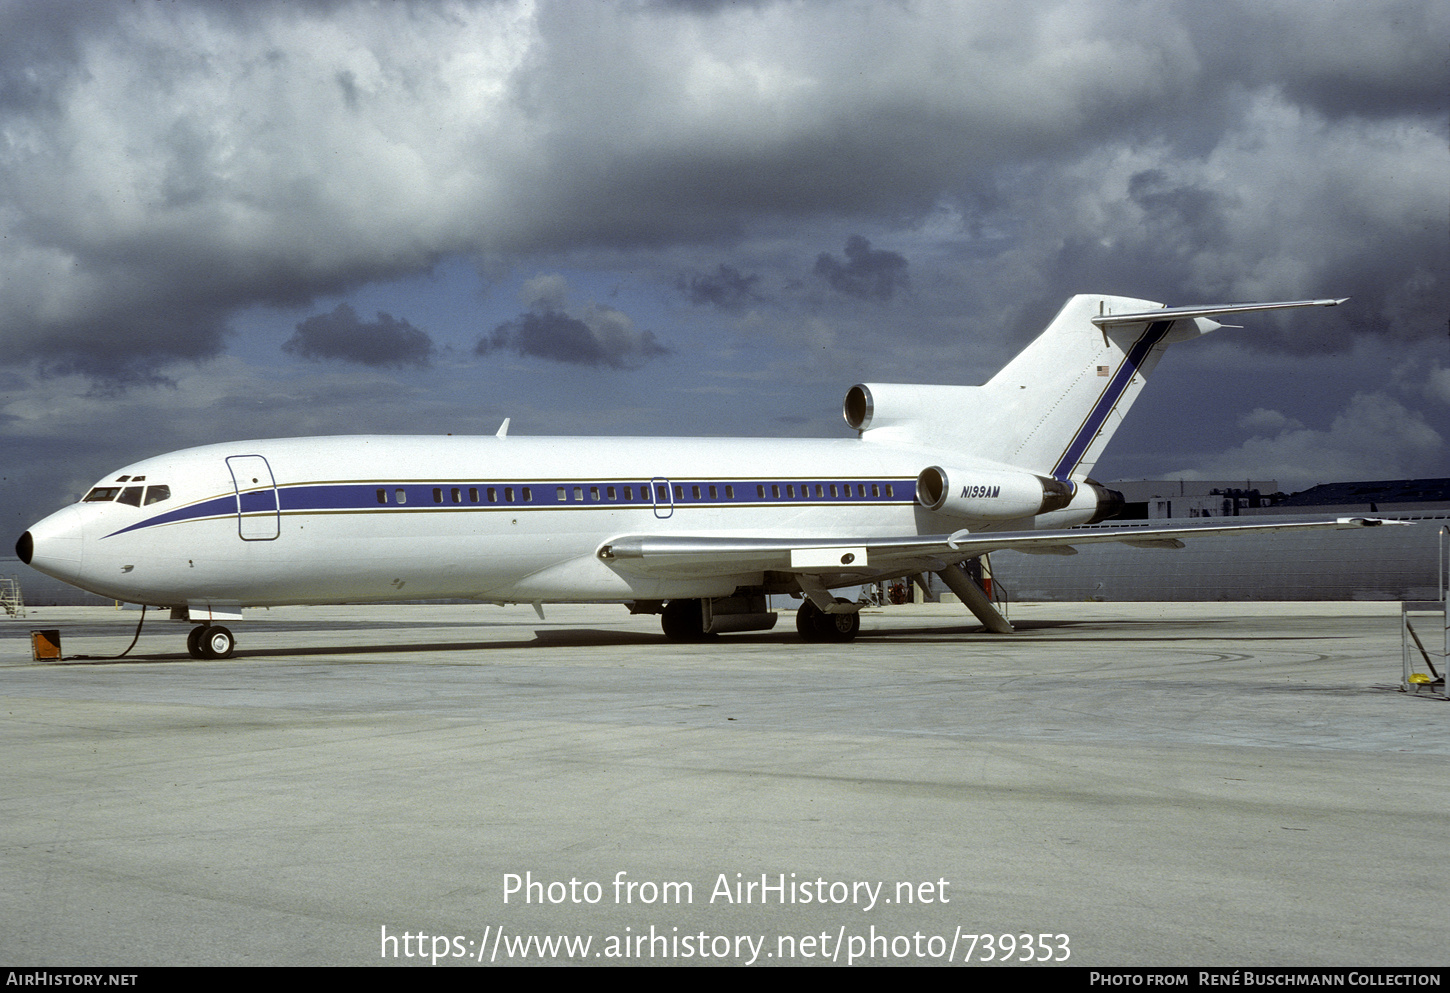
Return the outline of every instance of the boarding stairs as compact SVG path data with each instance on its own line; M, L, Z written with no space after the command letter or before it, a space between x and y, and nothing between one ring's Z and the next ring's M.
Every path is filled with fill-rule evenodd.
M7 616L17 618L25 618L25 610L22 593L17 579L10 577L0 577L0 609L3 609Z

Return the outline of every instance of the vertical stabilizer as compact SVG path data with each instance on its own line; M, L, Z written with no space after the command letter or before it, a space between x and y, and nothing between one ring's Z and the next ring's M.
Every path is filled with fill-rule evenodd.
M1136 314L1161 309L1161 304L1136 299L1097 295L1078 295L1070 299L1042 334L983 386L938 386L895 384L860 384L849 390L843 410L848 424L861 431L865 440L950 449L1063 480L1085 478L1169 341L1185 336L1171 320L1141 320L1099 329L1092 320L1105 314ZM1179 328L1191 335L1216 327L1211 321L1178 321Z
M896 384L859 384L848 390L843 409L846 422L870 441L948 448L1060 480L1085 480L1169 344L1194 338L1222 327L1211 318L1227 314L1337 305L1345 298L1167 308L1153 301L1086 293L1072 297L1043 332L994 377L981 387Z
M1063 479L1086 477L1143 387L1170 340L1175 321L1168 319L1098 328L1091 319L1115 313L1141 313L1163 308L1161 304L1130 298L1081 294L1070 299L1044 332L983 387L984 398L997 412L992 418L997 435L995 459Z

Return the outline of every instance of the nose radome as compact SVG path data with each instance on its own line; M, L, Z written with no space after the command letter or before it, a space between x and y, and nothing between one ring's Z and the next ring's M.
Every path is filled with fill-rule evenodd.
M65 508L37 523L22 535L16 546L17 556L28 565L48 575L66 582L74 582L80 573L82 554L83 517L77 504Z

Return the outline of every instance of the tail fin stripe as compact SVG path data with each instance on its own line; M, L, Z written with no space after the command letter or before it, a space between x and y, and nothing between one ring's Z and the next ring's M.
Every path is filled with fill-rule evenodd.
M1142 363L1167 333L1173 322L1167 320L1153 322L1129 350L1124 360L1051 471L1053 477L1065 481L1081 460L1111 412L1121 399Z

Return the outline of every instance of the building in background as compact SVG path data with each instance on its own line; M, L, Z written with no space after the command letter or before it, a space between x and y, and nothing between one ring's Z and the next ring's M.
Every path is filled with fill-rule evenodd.
M1124 494L1129 519L1155 520L1232 516L1324 517L1372 515L1410 522L1407 526L1255 536L1210 536L1187 542L1183 548L1142 548L1115 543L1085 546L1064 554L995 553L990 557L995 599L1004 602L1051 601L1430 600L1440 596L1440 532L1450 525L1450 478L1324 484L1286 497L1273 481L1127 481L1108 484Z

